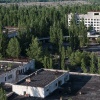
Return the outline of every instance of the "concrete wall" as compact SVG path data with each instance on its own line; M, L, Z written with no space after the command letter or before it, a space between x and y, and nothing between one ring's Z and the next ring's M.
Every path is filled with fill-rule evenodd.
M45 86L44 90L45 94L45 97L52 93L52 92L58 88L62 85L69 80L69 73L67 72L65 73L59 77L57 79L55 76L55 80L46 86ZM60 81L60 85L59 83Z
M12 81L16 80L17 76L16 72L19 71L21 73L22 73L26 72L29 68L33 70L34 68L35 70L35 64L34 66L35 61L33 60L31 60L31 61L27 63L22 63L26 65L21 66L17 66L19 67L13 69L10 71L5 72L5 73L0 75L0 83L3 82L14 82ZM6 62L12 63L18 63L21 64L18 62L14 62L9 61ZM9 76L10 75L13 77L9 78ZM0 62L5 62L7 61L1 61ZM6 81L5 79L6 77Z
M44 89L40 87L34 87L28 86L16 85L12 85L12 91L19 95L23 95L27 94L34 97L39 97L44 98Z
M13 92L14 92L19 95L24 95L24 92L27 92L25 93L31 95L29 96L38 97L45 98L47 96L51 93L58 88L67 81L69 80L69 72L65 71L64 70L64 75L63 73L60 77L56 78L55 76L55 80L50 83L44 87L42 88L43 87L39 87L27 86L27 83L26 86L20 85L12 85ZM45 69L48 70L54 71L56 70L49 69ZM60 70L59 70L59 71L63 72Z

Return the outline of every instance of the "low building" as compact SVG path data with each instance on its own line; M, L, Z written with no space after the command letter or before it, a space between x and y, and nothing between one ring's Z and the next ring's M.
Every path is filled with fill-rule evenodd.
M17 81L18 75L19 75L24 73L30 69L32 70L35 69L34 60L32 60L28 62L21 62L7 61L0 61L0 83L9 83L7 82L11 83L15 81L16 79Z
M19 95L27 96L38 97L44 98L49 95L55 90L57 89L62 85L69 80L69 72L61 70L44 69L43 69L41 69L33 73L24 79L19 82L20 83L14 84L13 83L12 88L13 92Z
M16 37L18 34L18 29L20 28L16 27L4 27L3 29L3 33L8 35L9 38Z

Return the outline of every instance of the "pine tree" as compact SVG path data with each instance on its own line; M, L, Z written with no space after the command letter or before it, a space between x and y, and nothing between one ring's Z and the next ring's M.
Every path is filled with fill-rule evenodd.
M0 58L2 58L2 52L1 54L2 48L2 26L0 21Z
M50 61L49 68L52 69L53 68L53 64L51 56L50 59L49 57Z
M79 33L78 31L80 38L79 36L80 42L80 47L85 46L87 42L87 30L85 24L84 26L84 22L83 19L81 23L80 21L79 28Z
M63 69L64 71L65 67L65 49L66 48L62 47L61 52L61 59L60 57L61 61L61 69Z
M83 72L86 73L87 72L85 60L83 58L81 61L81 67Z
M98 72L100 75L100 58L98 56Z
M15 38L11 38L8 44L7 50L6 51L8 55L9 56L14 58L14 57L18 58L20 54L20 46L18 41L17 38L13 37Z
M26 49L27 53L27 56L31 59L36 59L34 60L41 61L42 59L42 50L37 38L32 37L32 39L31 44L30 44L28 49Z
M4 90L1 88L0 89L0 100L7 100L6 94Z
M96 71L96 58L94 53L91 53L90 58L91 56L90 67L90 73L95 73Z
M48 57L44 56L43 63L44 68L47 68L47 58Z

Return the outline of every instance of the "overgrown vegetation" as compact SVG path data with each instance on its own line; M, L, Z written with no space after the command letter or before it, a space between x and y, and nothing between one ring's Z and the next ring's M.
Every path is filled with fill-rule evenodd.
M77 5L72 6L64 6L52 7L38 6L20 7L17 5L11 5L7 7L3 6L0 6L0 57L3 58L10 57L15 58L19 58L20 56L27 57L31 59L36 59L37 62L41 63L42 66L46 68L50 68L67 69L71 70L78 67L84 72L98 73L97 72L95 68L99 69L99 68L96 63L100 60L95 60L95 62L94 63L94 59L98 59L93 56L96 54L92 54L85 52L81 52L80 49L84 46L86 46L88 42L87 37L87 30L82 20L79 24L78 26L76 23L74 18L74 14L69 28L67 20L69 12L70 13L76 13L74 12L82 13L86 13L89 11L96 11L100 10L100 9L99 5L81 5L81 7ZM13 38L8 38L6 32L5 34L2 34L3 29L5 26L16 27L18 28L18 36ZM38 38L42 38L43 37L50 37L49 46L50 44L51 48L47 47L43 47L41 42L39 42ZM63 44L64 42L69 44L69 48L65 48ZM63 37L65 35L70 36L66 41ZM66 64L66 59L67 58L69 63Z
M0 0L1 3L5 3L18 2L16 3L21 2L28 2L26 3L31 2L51 2L64 1L72 1L70 2L76 1L80 1L78 0ZM93 3L100 3L100 0L79 0L82 1L87 1Z

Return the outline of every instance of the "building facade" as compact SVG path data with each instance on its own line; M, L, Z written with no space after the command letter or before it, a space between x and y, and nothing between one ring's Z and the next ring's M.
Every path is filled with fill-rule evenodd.
M40 69L40 70L34 73L30 76L26 77L29 78L30 78L28 82L25 81L25 79L20 82L17 84L13 84L12 87L13 92L19 95L27 96L38 97L44 98L49 95L55 90L61 86L62 85L69 80L69 72L60 70L44 69Z
M87 14L81 14L75 13L75 19L77 23L77 24L81 21L83 20L85 25L86 25L87 28L91 26L91 28L92 26L95 31L96 29L96 32L100 32L100 11L98 12L94 12L96 11L92 12L88 12ZM73 14L72 13L68 15L68 24L70 27L70 24Z
M20 62L6 61L0 61L0 83L11 83L16 80L17 80L18 75L21 74L22 74L29 70L29 69L34 70L35 68L35 64L34 66L35 61L33 60L32 60L28 62ZM9 71L7 68L7 67L10 68L6 65L9 65L6 63L13 64L12 69L11 67Z

